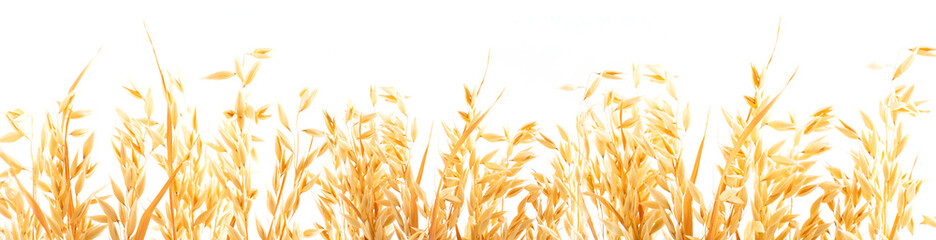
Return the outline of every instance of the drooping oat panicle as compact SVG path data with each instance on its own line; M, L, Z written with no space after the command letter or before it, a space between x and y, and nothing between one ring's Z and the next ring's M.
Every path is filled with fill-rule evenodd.
M35 210L31 208L40 206L37 204L33 204L27 200L33 197L27 192L22 192L18 185L17 175L26 169L22 163L6 152L0 149L0 158L7 166L0 175L0 187L3 191L0 194L0 214L11 223L9 227L0 228L0 234L9 239L39 239L50 230L44 214L35 214ZM0 142L7 143L13 143L22 138L30 139L24 129L26 126L28 116L25 116L23 110L19 109L15 109L4 113L5 117L14 131L6 134L0 139Z
M258 232L262 239L297 239L313 233L317 233L315 228L301 229L291 224L301 199L301 194L311 189L317 176L308 172L308 168L314 160L326 152L328 144L321 144L313 150L315 139L323 137L323 131L313 128L308 128L301 131L304 135L308 135L309 141L305 151L302 150L304 144L300 142L299 115L308 108L318 91L306 88L300 92L299 97L300 109L292 116L294 120L290 121L289 115L280 104L277 110L281 124L287 131L278 130L274 147L277 160L272 181L272 187L267 193L266 208L272 217L271 222L266 227L258 223Z
M429 224L428 235L429 239L444 238L462 238L462 231L471 231L461 229L457 224L458 220L462 213L462 209L470 199L466 199L465 194L470 181L481 181L475 177L481 164L481 153L475 146L478 140L482 139L479 128L482 121L490 111L494 104L482 113L478 106L477 101L487 73L487 68L479 85L472 90L465 86L465 100L469 110L459 112L464 123L463 127L450 126L443 123L444 130L449 139L448 151L441 156L444 165L440 172L441 177L429 215ZM474 213L469 213L469 218L473 217L478 218ZM494 102L498 101L504 92L502 92ZM495 208L490 208L492 215ZM474 238L481 237L477 233ZM487 60L489 65L490 53ZM466 227L474 227L470 225Z
M38 128L40 138L29 138L22 125L22 111L18 110L7 112L6 116L15 131L3 136L0 141L13 144L19 139L25 138L29 142L32 159L31 177L32 189L26 189L17 175L25 168L17 160L0 150L0 157L10 168L5 171L3 185L8 186L14 181L17 186L8 188L19 192L6 191L4 202L7 207L13 207L17 216L22 218L13 223L20 226L7 234L20 233L15 238L26 236L49 239L76 239L93 238L101 234L106 227L102 222L103 218L93 218L88 215L90 209L109 208L97 195L99 190L87 195L85 189L85 180L93 174L98 163L91 161L90 155L93 145L93 133L88 129L73 129L72 120L79 121L91 113L87 110L77 110L74 100L78 94L77 87L94 60L93 58L81 72L68 90L63 100L59 101L57 111L46 113ZM7 211L6 217L13 216ZM34 124L33 130L38 130Z
M261 141L254 133L260 121L272 116L266 113L268 105L256 108L248 103L247 96L249 92L247 88L255 79L261 62L261 58L255 58L247 76L242 75L243 60L235 59L235 74L241 81L241 87L238 92L233 109L224 112L225 120L218 131L218 139L211 145L218 162L210 168L214 179L219 179L221 184L219 193L227 204L222 210L218 217L224 221L225 227L215 234L214 238L249 239L252 222L250 216L253 200L256 196L258 190L252 186L251 174L252 170L251 165L257 158L254 143Z
M731 144L724 146L722 153L725 158L725 165L719 169L721 174L714 201L707 213L702 213L706 229L705 238L710 239L726 239L732 236L741 237L740 227L745 209L749 203L748 182L752 175L752 170L756 162L764 161L763 146L760 135L760 129L764 126L763 122L771 109L796 74L796 70L781 90L775 95L771 97L766 94L763 88L763 80L774 56L773 50L770 57L764 66L759 72L752 67L752 75L755 92L753 96L744 96L749 108L745 113L733 114L723 109L723 114L731 129ZM779 41L779 25L777 36ZM775 41L774 51L777 46Z
M340 124L326 112L327 136L332 156L332 164L326 167L319 207L324 216L324 223L315 225L326 239L362 238L367 239L390 239L425 238L428 232L420 227L420 221L425 220L430 209L424 192L419 183L428 150L424 151L419 173L414 169L415 163L412 159L413 143L416 137L415 121L409 119L403 102L406 97L392 87L382 87L383 94L378 96L386 103L395 106L395 111L378 111L367 113L360 110L350 103L344 118L346 124ZM377 92L371 90L371 107L378 107ZM331 207L341 209L344 213L337 213L329 209Z
M785 239L791 237L795 239L814 239L828 236L828 230L833 224L822 218L818 207L823 197L817 198L809 212L803 215L794 205L794 200L805 202L806 196L823 185L817 182L819 176L813 175L807 173L817 161L816 157L829 149L824 132L831 128L832 107L824 107L812 114L808 121L800 122L791 114L788 120L777 120L769 121L765 124L778 131L793 134L793 141L781 140L775 143L767 143L759 138L755 145L755 151L751 168L753 172L753 199L750 203L752 218L745 229L745 236L761 239ZM809 216L805 221L800 222L799 215Z
M680 220L683 215L683 202L691 184L685 174L685 164L681 157L682 153L681 138L689 122L677 119L677 113L684 118L688 118L688 110L674 111L672 105L678 103L674 82L676 78L655 64L646 66L654 75L636 75L640 67L635 64L635 82L644 77L650 77L656 83L662 83L668 94L660 97L644 96L625 96L610 90L599 106L582 113L578 119L575 140L571 140L563 131L563 145L570 149L560 150L562 158L576 165L581 185L572 187L582 189L588 204L580 204L572 209L586 212L577 216L579 223L566 225L579 225L580 230L583 217L588 224L593 238L616 238L621 237L638 239L655 237L665 228L665 234L674 238L682 238L683 227ZM589 204L599 210L597 223L593 223L587 211ZM595 224L603 231L595 231Z
M167 174L171 175L175 172L175 176L168 188L168 202L160 209L156 209L152 218L161 226L161 232L164 238L202 239L204 231L218 228L217 219L218 211L221 207L219 196L220 186L217 182L211 180L209 160L206 156L205 149L197 123L197 110L193 108L187 108L183 101L184 95L180 78L169 76L173 83L166 87L170 91L163 93L167 108L167 120L157 120L148 114L146 121L148 125L146 129L150 136L152 145L148 157L156 160L158 164ZM144 106L152 106L155 99L146 96Z
M465 229L465 237L471 239L499 238L506 239L520 238L524 235L531 235L530 229L535 227L532 219L524 214L528 205L538 194L530 194L525 198L521 200L512 219L508 221L509 212L505 200L514 198L523 192L534 188L519 174L526 164L535 158L533 150L533 143L537 143L536 138L540 135L535 122L529 122L513 133L505 129L502 133L485 133L483 129L479 132L482 138L490 142L504 142L504 148L488 152L480 158L474 155L469 158L470 177L469 184L470 188L467 201L468 213L468 221Z
M911 49L911 54L896 70L892 82L892 87L887 96L880 101L877 113L869 115L866 111L860 111L864 126L855 128L843 121L836 127L844 136L860 143L851 153L855 168L850 172L831 166L827 167L834 180L824 183L823 202L834 215L835 225L834 232L837 238L864 236L880 239L897 239L902 231L907 230L912 234L917 223L927 223L927 216L914 216L912 209L912 201L918 193L923 181L913 176L913 168L908 172L905 168L909 159L903 151L906 146L910 144L905 128L916 115L925 111L919 106L923 101L914 100L912 96L914 84L900 84L899 78L909 67L915 55L929 56L920 53L920 49L929 49L922 47Z
M123 189L112 178L109 184L117 201L116 216L106 216L108 220L108 232L111 239L125 239L132 235L137 230L140 207L143 203L139 201L145 189L146 180L145 173L146 162L154 149L155 145L152 137L154 122L148 118L132 118L122 110L116 109L117 114L121 119L122 128L118 128L112 141L114 155L119 164L122 177L118 179L122 183ZM140 100L147 101L133 83L130 88L124 87L132 96Z
M151 220L156 222L164 238L172 238L201 239L202 232L206 229L216 229L218 225L214 220L219 207L217 197L218 185L213 181L208 180L208 164L204 159L204 149L198 129L196 109L186 107L183 101L184 89L180 78L165 74L162 69L151 37L150 42L161 80L162 94L166 106L165 119L155 115L156 100L151 90L147 90L144 95L133 83L130 87L123 87L130 95L143 101L143 110L145 117L133 118L121 109L117 111L124 126L124 130L118 130L114 145L124 178L125 194L121 194L118 185L112 181L111 186L120 204L120 216L109 224L111 237L120 236L114 223L120 224L125 231L123 238L143 239L147 233L149 224ZM145 186L145 179L142 175L144 162L151 158L167 173L168 179L148 206L138 214L137 202ZM169 199L160 210L159 205L164 195Z

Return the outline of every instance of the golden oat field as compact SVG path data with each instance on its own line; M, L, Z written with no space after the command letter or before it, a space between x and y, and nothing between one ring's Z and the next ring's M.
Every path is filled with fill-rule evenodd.
M836 98L851 86L831 86L813 78L803 81L795 59L775 62L784 56L784 25L768 31L774 37L751 63L715 88L742 89L738 95L686 86L692 73L663 64L632 62L607 68L596 66L562 85L534 86L505 85L499 69L512 67L510 62L498 62L499 48L489 49L474 75L434 77L463 79L458 88L395 86L393 81L374 80L370 86L338 89L326 83L343 79L312 79L297 88L275 84L278 57L291 54L277 48L253 47L210 65L216 68L199 76L180 74L182 56L163 47L162 35L172 30L151 31L143 23L134 44L152 61L127 63L146 70L144 79L106 80L87 73L119 70L99 66L97 61L121 61L92 53L70 67L48 71L68 72L72 77L41 86L41 91L56 96L40 107L24 100L5 102L0 137L0 229L3 239L679 239L916 239L936 226L936 216L916 196L936 192L936 185L926 181L933 143L919 140L935 95L915 91L919 83L932 82L934 77L913 73L936 68L936 46L920 45L889 50L900 54L896 62L869 65L877 91L863 108L808 99ZM702 103L698 95L730 97L732 105ZM419 91L442 92L443 100L410 96ZM539 91L555 99L527 98L523 91ZM566 120L542 119L530 112L550 112ZM427 110L442 116L442 120L421 120ZM16 88L15 79L4 79L0 88ZM412 104L416 101L454 103L445 106ZM556 100L576 110L572 113L554 105ZM391 76L361 76L349 71L350 78L382 78ZM339 95L338 99L321 100L321 94ZM104 90L120 97L102 100ZM814 67L807 71L832 71Z

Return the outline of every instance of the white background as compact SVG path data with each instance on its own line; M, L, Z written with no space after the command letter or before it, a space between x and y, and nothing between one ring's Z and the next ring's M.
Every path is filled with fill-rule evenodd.
M627 77L632 62L660 64L681 77L677 81L680 97L692 103L693 127L686 139L687 147L697 144L706 108L736 110L743 94L750 93L750 62L762 67L771 51L779 18L783 17L779 44L768 80L769 92L775 92L798 65L797 76L775 110L807 113L827 105L835 106L834 114L853 125L860 125L857 109L876 109L876 102L886 94L894 68L909 53L906 49L921 45L936 46L936 16L928 6L915 3L854 5L764 4L566 4L549 2L493 3L473 1L468 3L411 2L403 3L315 3L297 4L263 3L186 3L166 2L138 4L119 2L79 3L0 3L0 111L22 108L35 115L54 105L90 58L102 47L100 54L79 88L78 105L95 110L94 120L77 123L97 130L97 160L110 161L109 136L117 122L112 108L137 109L141 107L119 88L131 80L144 87L158 87L158 74L143 27L144 19L157 46L163 69L183 77L190 103L204 113L219 113L232 105L238 83L198 80L218 70L233 70L233 57L259 47L274 48L273 59L266 61L252 90L251 101L258 104L294 101L299 89L307 86L320 89L315 111L339 112L350 98L364 106L369 86L393 86L408 96L409 111L420 121L422 146L431 122L454 122L463 106L461 84L475 85L481 78L489 48L491 61L482 105L489 104L501 88L507 91L487 121L517 128L528 121L539 121L548 133L556 123L570 126L580 105L581 92L558 91L562 84L584 85L590 73L606 70L623 71ZM912 137L906 155L921 154L916 173L936 171L932 147L935 135L932 115L924 115L910 127ZM932 100L935 96L936 58L919 57L903 78L917 83L917 98ZM936 184L926 184L917 200L916 213L936 214ZM848 142L835 142L830 153L822 156L829 165L848 164ZM702 176L711 178L720 159L715 141L708 142ZM720 114L712 114L711 136L723 145L728 138ZM159 186L163 180L154 171L147 186ZM98 174L115 176L113 170L104 169ZM265 183L269 172L255 176ZM428 171L429 182L435 182L434 171ZM436 143L431 150L445 149L445 145ZM536 167L547 167L547 156ZM871 63L882 67L876 70L866 67ZM321 122L316 113L310 123ZM933 174L916 174L930 180ZM921 228L921 233L934 233L931 229Z

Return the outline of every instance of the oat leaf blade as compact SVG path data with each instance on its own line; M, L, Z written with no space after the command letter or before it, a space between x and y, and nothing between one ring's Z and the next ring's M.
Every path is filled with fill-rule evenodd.
M144 211L140 217L138 222L137 231L132 238L135 240L143 240L146 234L147 229L153 214L157 207L159 202L168 190L179 171L182 168L183 164L179 164L168 177L168 179L149 205Z
M24 194L27 201L28 202L41 226L45 229L48 236L53 236L47 221L45 213L41 209L38 203L35 199L27 190L22 184L17 177L13 177L18 186L20 191Z

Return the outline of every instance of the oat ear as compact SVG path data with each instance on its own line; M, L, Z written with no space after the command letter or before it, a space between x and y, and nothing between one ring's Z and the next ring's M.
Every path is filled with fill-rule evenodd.
M754 129L754 128L759 127L761 122L767 114L769 110L776 102L795 76L798 69L798 67L784 86L771 100L768 104L755 110L755 114L753 118L747 124L747 125L741 133L738 141L734 145L731 149L730 155L729 159L734 159L739 153L741 145L749 136Z

